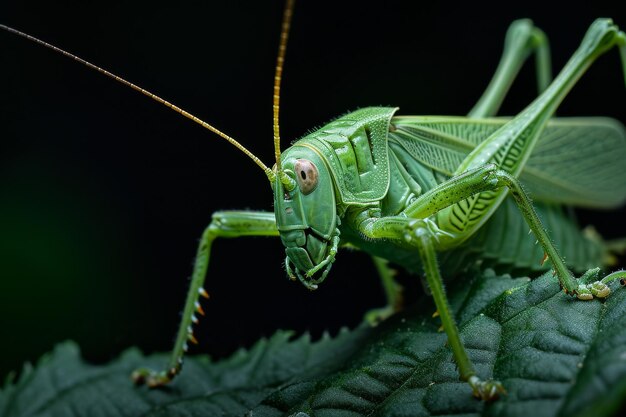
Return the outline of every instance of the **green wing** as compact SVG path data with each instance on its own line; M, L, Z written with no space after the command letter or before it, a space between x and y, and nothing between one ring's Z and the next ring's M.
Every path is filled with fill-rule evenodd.
M607 208L618 206L626 200L626 130L618 121L609 118L589 117L585 118L555 118L548 123L521 175L520 179L533 198L538 201L573 205L584 207ZM446 175L452 175L463 160L475 147L510 119L503 118L472 119L464 117L424 116L397 116L392 119L392 125L389 140L397 143L423 164Z

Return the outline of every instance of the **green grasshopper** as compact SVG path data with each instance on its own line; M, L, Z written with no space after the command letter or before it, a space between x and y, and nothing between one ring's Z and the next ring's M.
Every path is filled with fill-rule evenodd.
M509 29L501 62L486 92L466 117L396 116L397 108L365 108L340 117L281 151L278 119L281 76L293 6L289 1L285 11L274 88L274 132L275 164L271 169L235 140L205 122L153 94L64 51L58 51L137 90L193 120L226 139L254 161L266 174L274 193L274 212L232 211L216 212L204 233L197 254L190 287L171 359L165 371L138 370L132 375L135 382L155 386L166 384L180 372L188 341L194 342L193 327L202 311L198 297L207 295L203 288L213 242L217 237L264 236L280 237L286 251L285 265L288 276L313 291L326 279L341 246L357 247L372 255L386 290L388 307L370 314L370 320L383 319L402 307L401 295L385 262L390 261L412 271L424 273L463 380L468 382L476 396L489 401L505 390L499 382L477 375L460 338L446 299L438 258L454 258L455 250L480 243L483 247L499 240L484 233L489 224L513 209L521 213L518 224L530 229L565 291L583 300L609 296L608 282L625 276L617 272L597 281L598 270L588 264L602 265L608 253L601 244L578 233L571 236L580 240L585 262L568 256L571 269L585 273L581 279L574 278L546 231L521 183L527 187L541 209L553 214L548 203L606 208L619 206L626 198L626 180L619 164L626 156L626 132L617 121L596 118L552 119L553 114L578 79L597 58L614 46L620 46L622 59L626 61L626 35L607 19L599 19L590 27L579 48L554 81L550 82L546 36L526 20L515 22ZM525 59L536 51L542 94L525 109L512 119L494 118L507 91ZM574 169L570 163L585 147L594 146L590 160ZM533 238L522 248L534 255ZM501 251L501 256L521 256L513 251ZM8 30L42 42L4 26Z

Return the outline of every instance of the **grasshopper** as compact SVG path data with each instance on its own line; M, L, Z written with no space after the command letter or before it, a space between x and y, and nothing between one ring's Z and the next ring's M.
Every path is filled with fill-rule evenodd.
M233 144L262 169L274 192L274 212L230 211L216 212L201 238L183 316L170 363L164 371L141 369L132 374L135 382L156 386L166 384L180 372L188 342L194 342L193 327L202 311L198 298L207 295L203 288L213 242L219 237L262 236L280 237L286 251L285 266L288 276L314 291L326 279L342 245L351 245L372 255L387 291L388 307L370 315L371 320L382 319L401 308L401 297L384 260L389 260L412 271L423 271L463 380L468 382L476 396L489 401L505 391L499 382L477 375L460 339L445 296L438 259L474 242L490 221L512 207L521 213L519 221L533 233L544 255L542 262L549 262L565 291L583 300L609 296L608 281L624 278L622 273L611 274L599 281L596 270L583 263L567 265L546 231L528 195L532 194L538 205L549 203L606 208L619 206L626 198L624 175L617 164L626 156L624 128L614 121L602 119L551 120L554 113L576 81L599 56L618 45L625 56L626 36L608 19L599 19L590 27L579 48L554 81L550 82L545 35L528 21L516 21L510 28L501 62L486 92L466 117L402 116L395 107L368 107L340 117L282 150L278 119L282 71L293 5L289 1L285 11L274 86L274 132L275 166L269 167L234 139L187 112L141 88L66 52L59 51L133 88L197 122ZM494 119L508 88L524 61L533 52L537 52L538 70L542 93L513 119ZM578 173L560 162L575 160L581 147L600 142L596 155L604 164L591 163ZM606 254L592 241L584 241L588 258L601 265ZM560 156L559 162L538 160L555 143ZM578 280L569 269L585 272Z

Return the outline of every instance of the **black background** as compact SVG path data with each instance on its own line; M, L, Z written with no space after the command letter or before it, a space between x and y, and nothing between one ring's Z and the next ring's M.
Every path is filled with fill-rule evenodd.
M107 361L132 344L147 352L169 350L176 328L198 239L212 212L222 209L273 210L269 183L257 166L220 138L137 93L40 46L4 32L0 34L0 342L0 377L51 349L54 344L67 339L77 340L89 361ZM498 62L506 29L514 18L529 17L550 36L554 68L562 68L595 17L609 16L626 27L625 12L597 1L581 6L563 8L546 2L514 2L494 8L476 3L420 2L300 1L296 6L283 80L281 116L282 148L311 129L347 111L370 105L400 106L400 114L466 114L486 86ZM154 2L98 2L84 1L32 2L0 6L1 22L46 40L141 85L215 125L237 139L268 164L272 166L272 84L283 2L184 2L162 6ZM216 242L206 286L213 298L205 304L207 314L196 333L202 344L193 351L222 356L280 328L311 332L318 337L325 328L333 334L342 326L355 327L366 310L384 304L378 280L367 255L341 251L329 279L314 294L286 279L282 265L284 251L278 239L243 238ZM618 55L614 50L592 67L557 111L562 116L607 115L625 122L626 95ZM515 114L534 98L536 91L532 59L515 83L501 114ZM623 210L599 213L580 212L581 224L594 223L606 237L624 236Z

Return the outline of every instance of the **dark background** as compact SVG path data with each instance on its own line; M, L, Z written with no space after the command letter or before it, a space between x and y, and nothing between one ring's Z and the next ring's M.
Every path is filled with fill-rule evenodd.
M1 32L0 47L0 378L26 361L34 361L61 340L76 339L88 360L106 362L133 344L148 352L170 350L185 295L198 238L214 211L222 209L273 210L269 183L257 166L220 138L147 98L57 54L8 33ZM421 2L299 1L296 8L284 75L281 115L283 145L348 110L371 105L399 105L401 114L465 114L479 97L497 65L506 29L515 18L529 17L549 35L555 70L562 67L595 17L610 16L626 27L626 13L594 0L585 6L548 7L545 2L514 2L494 8L474 3ZM239 140L267 164L272 165L272 84L283 2L180 2L162 7L152 2L94 2L85 0L0 4L0 21L73 52L156 93L204 119ZM282 264L285 253L278 239L243 238L216 242L206 286L213 299L205 304L207 314L196 333L202 344L193 351L222 356L280 328L310 331L317 337L326 328L334 335L341 326L357 326L364 312L385 302L376 275L367 255L342 251L327 282L314 294L286 279ZM612 51L591 68L558 110L561 116L607 115L625 122L626 95L617 52ZM516 114L536 96L533 62L524 69L504 105L502 114ZM626 235L622 210L600 213L580 212L581 224L594 223L607 238Z

